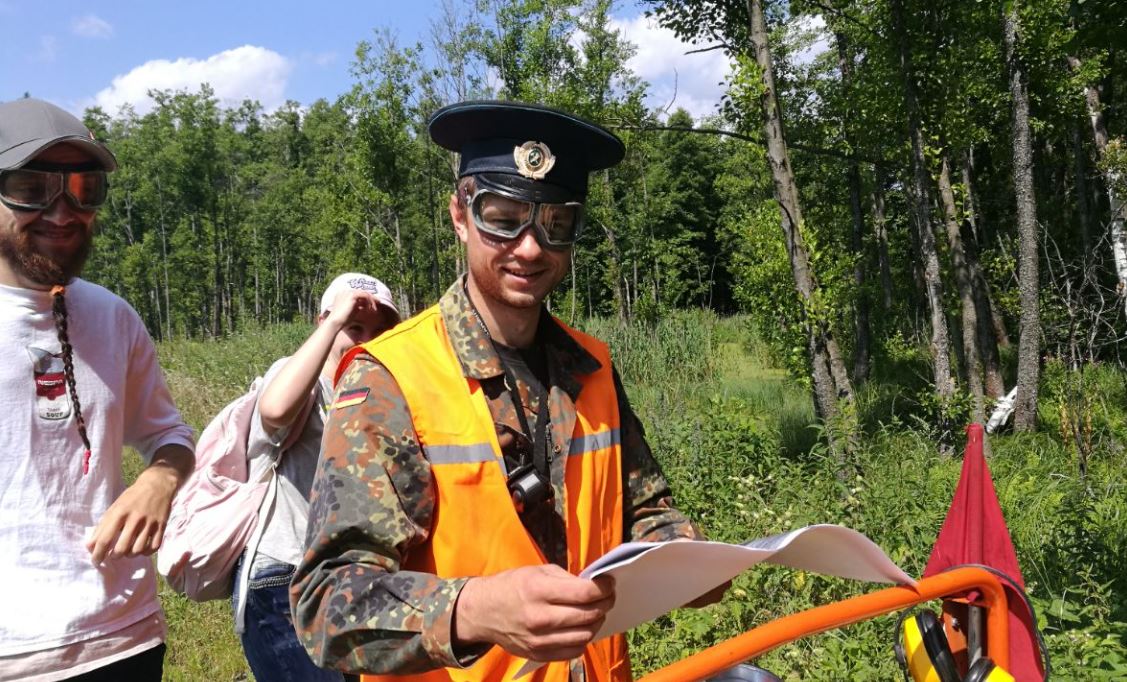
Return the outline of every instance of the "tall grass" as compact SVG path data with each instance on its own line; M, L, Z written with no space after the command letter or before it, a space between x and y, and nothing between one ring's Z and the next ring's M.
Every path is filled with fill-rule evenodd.
M312 329L306 324L293 323L266 328L252 329L219 341L176 340L158 344L158 355L174 399L186 421L199 432L223 406L246 391L252 380L263 373L275 359L293 353ZM168 651L165 666L165 679L175 682L253 680L234 631L231 609L226 601L196 603L176 593L160 579L160 597L169 624ZM136 453L130 453L125 462L127 480L133 480L143 464Z
M715 315L708 311L694 310L667 317L651 324L638 323L630 324L616 318L592 318L579 325L585 331L610 345L615 366L625 382L634 385L656 388L668 388L692 386L714 378L716 374L715 348L720 341L717 337L718 324Z
M855 479L841 482L836 461L822 448L806 383L773 366L746 320L688 311L649 324L626 325L611 319L587 320L580 327L608 341L634 407L647 429L648 439L673 488L677 504L717 540L740 541L817 522L844 523L869 535L910 574L921 574L959 476L960 458L940 458L933 436L917 422L919 405L904 391L915 379L912 363L886 362L862 391L861 417L866 426ZM1032 436L993 436L990 466L1031 594L1054 657L1057 679L1127 679L1127 573L1121 569L1127 554L1127 384L1123 373L1108 367L1090 368L1082 389L1092 399L1078 402L1074 376L1050 363L1042 404L1043 430ZM782 614L871 590L873 586L770 567L758 567L738 578L724 602L704 610L679 610L630 632L635 672L640 675ZM277 357L292 352L309 331L307 326L291 325L257 331L218 342L175 342L159 347L174 395L189 421L198 428ZM764 656L759 664L793 680L888 680L899 678L891 651L893 620L889 616L803 640ZM169 680L231 680L249 677L234 635L227 603L193 604L163 589L162 596L170 623ZM1072 414L1093 431L1085 476L1080 477L1078 448L1061 437L1061 414Z
M859 470L854 480L839 481L837 463L819 443L807 385L764 363L767 356L754 337L745 336L739 344L718 346L715 375L700 385L660 396L658 406L640 405L652 442L681 507L718 540L739 541L819 522L843 523L869 535L910 574L921 575L958 480L962 459L940 457L931 430L921 423L926 408L910 396L918 376L909 362L886 367L862 390L861 417L867 428L858 457ZM1077 448L1060 435L1060 404L1075 399L1075 379L1051 362L1042 399L1042 433L991 437L993 475L1031 595L1055 660L1056 679L1127 679L1127 575L1120 566L1127 555L1127 473L1123 421L1127 415L1126 374L1108 366L1089 368L1083 387L1088 412L1076 417L1095 433L1086 476L1080 477ZM740 577L724 602L704 611L681 610L636 629L630 636L636 671L648 671L775 617L868 590L870 586L774 568L758 568ZM891 654L894 620L887 616L804 640L766 655L759 663L790 680L886 680L900 677Z

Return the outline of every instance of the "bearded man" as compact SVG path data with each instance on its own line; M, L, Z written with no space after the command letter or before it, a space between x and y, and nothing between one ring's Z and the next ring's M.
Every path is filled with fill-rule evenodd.
M0 104L0 594L0 680L161 680L166 627L158 600L152 554L160 546L173 495L193 468L193 435L174 406L156 359L155 348L137 313L120 297L78 277L91 250L96 212L108 196L107 174L117 168L114 156L76 117L45 101L26 99ZM122 454L125 443L137 449L147 465L130 487L123 485Z

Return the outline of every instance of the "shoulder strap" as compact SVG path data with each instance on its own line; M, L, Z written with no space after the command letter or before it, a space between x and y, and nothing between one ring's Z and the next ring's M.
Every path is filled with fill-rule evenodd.
M245 607L252 565L266 525L263 518L270 514L277 495L278 484L276 470L286 451L295 444L304 429L304 425L316 402L316 392L311 390L300 413L280 447L277 456L263 474L259 481L268 482L268 487L257 511L257 521L253 532L246 545L242 567L235 579L238 581L237 593L239 597L235 607L235 625L237 634L242 634L245 629ZM318 376L318 391L322 380Z
M257 519L254 530L247 543L243 556L243 562L236 578L238 582L237 594L238 600L235 606L235 621L236 633L241 635L245 630L245 608L250 576L255 556L266 525L262 514L269 514L276 498L278 482L275 473L277 461L268 468L265 476L269 476L269 482L267 490L259 507Z

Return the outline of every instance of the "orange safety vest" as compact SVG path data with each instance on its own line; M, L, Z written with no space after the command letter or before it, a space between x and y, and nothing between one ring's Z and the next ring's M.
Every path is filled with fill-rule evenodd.
M511 500L493 419L479 381L464 376L436 305L363 347L391 371L407 401L417 436L431 466L437 499L429 541L412 549L404 559L402 569L432 573L440 577L485 576L522 566L547 564L547 559L523 526ZM564 495L569 571L575 574L622 541L623 495L619 416L608 348L593 337L562 327L602 364L599 371L576 378L583 384L575 409L577 416L566 459ZM499 682L512 679L524 661L496 646L467 669L446 668L415 675L364 675L367 682ZM589 682L627 682L632 679L624 636L615 635L589 645L582 656ZM549 663L523 679L532 682L568 682L568 661Z

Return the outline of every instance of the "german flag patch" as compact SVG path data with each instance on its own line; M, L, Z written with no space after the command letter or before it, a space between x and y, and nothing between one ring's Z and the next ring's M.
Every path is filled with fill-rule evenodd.
M334 410L357 405L365 401L370 393L370 389L365 388L347 391L340 394L337 399L332 405L330 409Z

